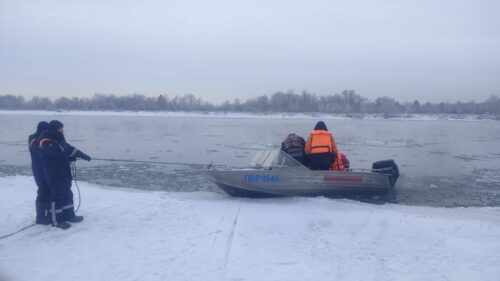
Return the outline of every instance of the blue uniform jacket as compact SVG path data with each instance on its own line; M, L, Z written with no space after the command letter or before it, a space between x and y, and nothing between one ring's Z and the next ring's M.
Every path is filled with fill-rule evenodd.
M58 180L67 180L71 181L72 179L70 164L71 159L82 158L84 154L80 151L64 141L59 141L50 137L42 137L39 144L41 151L41 160L43 173L48 183L50 184Z
M31 158L31 164L33 175L35 179L36 184L39 186L45 186L46 184L45 178L42 167L41 152L40 148L39 147L39 138L40 136L36 134L33 134L28 137L29 150Z

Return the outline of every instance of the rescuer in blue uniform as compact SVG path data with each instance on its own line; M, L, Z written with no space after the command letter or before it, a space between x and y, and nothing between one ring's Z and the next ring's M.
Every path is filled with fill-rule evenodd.
M38 123L36 132L29 136L28 140L30 156L31 156L31 165L33 174L37 187L37 195L35 203L36 209L36 224L42 224L47 225L51 223L47 215L50 199L50 193L49 188L43 173L41 159L41 152L39 147L39 143L41 135L48 129L49 123L45 121L42 121Z
M76 216L74 212L73 198L73 194L71 190L72 178L70 165L70 161L74 161L78 158L90 161L91 157L75 148L66 142L63 132L63 125L59 120L54 120L49 123L49 128L47 132L42 135L39 146L41 150L42 168L45 177L49 186L51 194L50 207L49 212L52 225L65 230L71 226L68 222L76 223L83 220L83 216Z

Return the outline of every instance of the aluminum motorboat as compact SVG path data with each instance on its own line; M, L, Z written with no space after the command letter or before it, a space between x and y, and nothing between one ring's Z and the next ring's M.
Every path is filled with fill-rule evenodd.
M398 167L392 159L374 162L371 169L351 169L344 171L320 170L311 170L280 149L259 151L251 161L250 166L242 168L209 168L207 172L217 186L231 196L256 198L280 196L320 196L331 197L364 194L374 195L379 194L389 194L394 187L399 175Z

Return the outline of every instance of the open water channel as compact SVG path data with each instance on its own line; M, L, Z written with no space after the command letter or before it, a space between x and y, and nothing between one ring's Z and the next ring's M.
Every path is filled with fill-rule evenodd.
M258 150L278 147L287 134L292 132L306 137L319 119L311 118L282 118L270 117L248 118L207 116L203 117L184 116L180 117L154 116L101 116L39 115L20 112L15 114L0 114L0 176L6 176L31 173L27 141L27 136L33 132L38 121L56 119L65 123L65 132L68 142L95 158L113 158L137 160L197 163L211 163L232 166L245 166ZM323 119L337 141L340 150L347 155L353 168L370 168L373 161L392 158L396 160L402 175L396 187L396 201L400 204L453 207L458 206L500 206L500 121L490 120L411 120ZM77 161L78 180L107 185L156 190L181 191L219 191L206 175L195 167L161 165L157 164L109 162L99 161Z

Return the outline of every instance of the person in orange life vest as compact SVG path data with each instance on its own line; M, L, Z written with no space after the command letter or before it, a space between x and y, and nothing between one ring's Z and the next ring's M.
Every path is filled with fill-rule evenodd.
M350 166L350 163L345 154L338 152L337 155L336 159L332 164L332 165L331 169L335 171L342 171L349 170Z
M309 136L306 143L305 148L305 152L308 157L309 165L310 169L315 170L329 170L331 166L335 159L338 149L335 141L332 135L328 130L324 122L320 120L316 125L314 129Z

